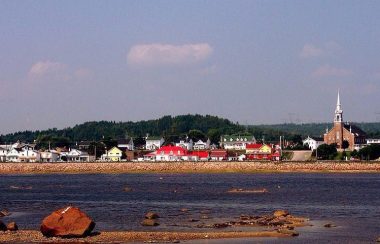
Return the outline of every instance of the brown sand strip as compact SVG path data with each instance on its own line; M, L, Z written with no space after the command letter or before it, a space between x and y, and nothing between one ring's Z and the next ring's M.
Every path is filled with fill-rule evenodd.
M332 172L355 173L369 172L374 173L380 173L380 162L352 162L330 161L322 162L232 162L127 162L111 163L107 162L79 163L0 163L0 174L52 174L56 173L63 174L76 174L113 173L234 173L291 172Z
M238 238L272 237L289 237L289 235L280 233L273 231L249 232L204 232L200 233L196 232L129 232L103 232L84 238L73 238L69 239L55 238L47 238L42 235L41 232L34 230L23 230L15 232L0 232L0 243L58 243L56 242L65 243L121 243L137 241L145 241L172 242L176 240L180 241L183 240L208 239Z

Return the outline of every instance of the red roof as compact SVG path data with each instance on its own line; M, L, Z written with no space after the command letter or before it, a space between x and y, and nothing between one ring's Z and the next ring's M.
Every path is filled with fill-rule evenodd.
M198 156L200 158L208 158L209 154L207 151L191 151L193 152L189 152L188 155L191 156Z
M158 155L164 154L165 155L171 155L182 156L187 155L187 150L181 147L177 146L173 146L169 145L170 146L164 146L157 150L156 153Z
M246 147L246 149L259 149L264 145L262 144L247 144Z
M210 157L227 157L227 151L225 150L212 150L210 154Z

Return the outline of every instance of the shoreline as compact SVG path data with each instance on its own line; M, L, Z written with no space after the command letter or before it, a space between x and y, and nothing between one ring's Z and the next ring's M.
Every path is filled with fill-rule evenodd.
M292 236L290 234L282 233L273 230L267 231L256 231L238 232L234 231L228 232L183 232L139 231L112 231L96 232L89 236L81 238L62 238L52 237L50 238L43 236L41 232L36 230L20 230L13 232L8 231L6 232L0 233L0 243L28 243L32 242L45 243L109 243L142 242L177 243L181 241L192 240L220 239L243 238L271 237L274 238L287 238Z
M380 162L376 161L370 162L337 162L333 161L305 162L293 162L289 161L277 162L258 162L254 161L246 162L229 161L217 162L211 162L83 162L47 163L0 163L0 175L15 174L111 174L134 173L380 173Z

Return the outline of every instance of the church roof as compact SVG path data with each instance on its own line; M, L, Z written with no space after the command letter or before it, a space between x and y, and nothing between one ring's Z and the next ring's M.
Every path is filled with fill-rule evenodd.
M344 126L345 130L346 129L357 136L364 136L367 134L357 126L353 124L347 123L345 123Z

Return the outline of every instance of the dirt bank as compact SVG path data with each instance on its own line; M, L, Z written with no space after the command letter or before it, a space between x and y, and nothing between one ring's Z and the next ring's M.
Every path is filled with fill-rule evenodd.
M236 162L127 162L111 163L107 162L81 163L0 163L0 174L39 174L62 173L74 174L99 173L244 173L267 172L339 172L356 173L365 172L380 173L380 162L339 162L330 161L326 162Z

